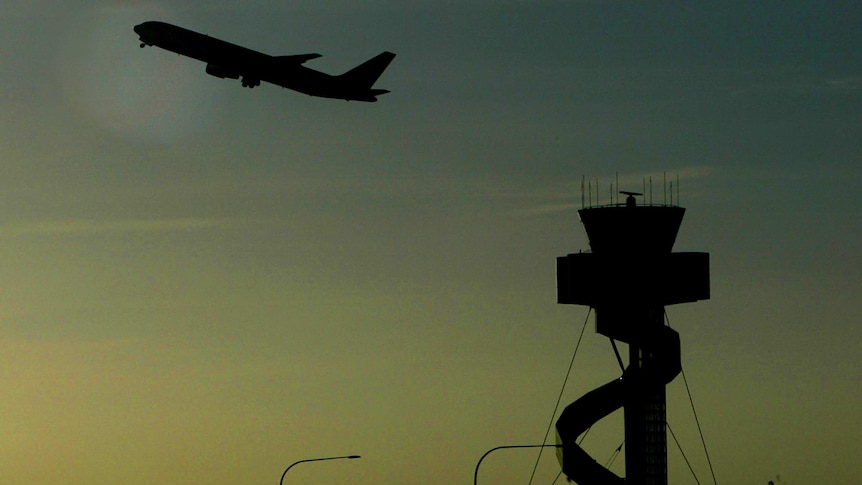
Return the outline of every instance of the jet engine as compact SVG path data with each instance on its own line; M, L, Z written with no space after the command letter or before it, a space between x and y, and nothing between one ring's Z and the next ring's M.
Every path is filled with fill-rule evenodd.
M206 73L219 78L226 79L224 78L237 79L240 77L240 73L231 70L215 64L207 64L206 69Z

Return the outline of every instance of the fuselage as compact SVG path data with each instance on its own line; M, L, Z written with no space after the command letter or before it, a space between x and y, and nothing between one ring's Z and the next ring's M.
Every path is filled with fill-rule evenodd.
M249 63L264 62L271 56L215 38L180 27L161 22L153 21L138 25L134 29L141 37L141 41L205 62L216 62L232 60L245 60Z

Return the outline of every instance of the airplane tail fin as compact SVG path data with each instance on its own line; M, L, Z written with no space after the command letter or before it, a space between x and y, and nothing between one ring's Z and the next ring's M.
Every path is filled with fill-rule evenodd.
M396 54L389 52L384 52L337 77L360 89L370 89L378 79L394 58ZM384 93L375 93L379 95Z

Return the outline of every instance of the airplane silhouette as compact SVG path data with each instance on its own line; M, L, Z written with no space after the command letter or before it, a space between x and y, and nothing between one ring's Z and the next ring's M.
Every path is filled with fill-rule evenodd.
M242 86L252 88L264 81L312 96L368 102L377 102L377 97L390 91L371 88L396 55L390 52L384 52L341 75L332 75L313 70L302 65L306 61L320 57L320 54L311 54L272 56L167 23L158 21L148 21L133 27L141 42L140 47L155 46L207 63L206 73L221 78L237 79L242 78Z

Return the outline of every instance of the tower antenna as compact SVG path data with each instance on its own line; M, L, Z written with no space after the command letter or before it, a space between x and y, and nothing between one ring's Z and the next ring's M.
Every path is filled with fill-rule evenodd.
M581 197L582 209L585 208L585 177L586 176L582 175L582 179L580 187L581 193Z
M663 205L667 205L667 183L666 172L663 172Z
M649 178L649 205L652 205L652 175L650 175Z

